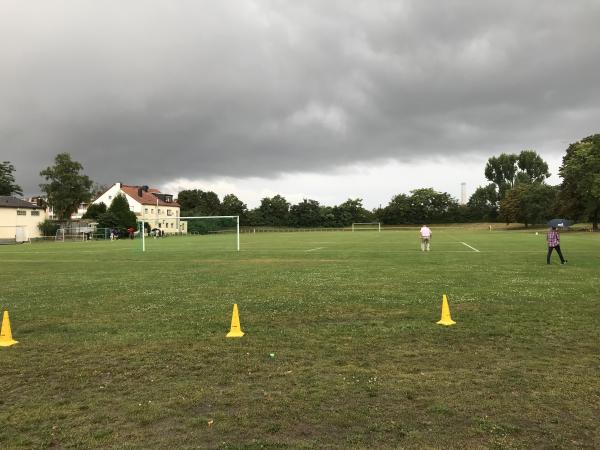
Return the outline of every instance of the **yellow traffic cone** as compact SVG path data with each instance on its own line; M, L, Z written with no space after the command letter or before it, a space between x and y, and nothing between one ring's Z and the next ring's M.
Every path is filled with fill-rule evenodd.
M228 337L240 337L244 336L244 334L241 329L240 324L237 304L234 304L231 322L231 327L230 332L225 336Z
M442 310L441 315L441 320L437 322L437 324L449 326L455 324L456 322L452 320L446 294L443 294Z
M4 311L2 323L0 333L0 346L5 347L11 346L17 343L18 341L13 340L9 318L8 311Z

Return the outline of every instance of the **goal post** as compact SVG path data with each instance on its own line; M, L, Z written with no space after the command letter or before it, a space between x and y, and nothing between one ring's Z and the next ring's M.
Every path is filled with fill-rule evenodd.
M228 216L201 216L163 217L147 219L142 218L138 220L138 231L140 231L141 239L142 251L146 252L146 240L148 237L159 238L173 236L223 235L235 235L235 247L238 252L240 251L240 225L239 216Z
M366 223L352 223L352 232L359 231L376 231L381 232L381 223L379 222L370 222Z

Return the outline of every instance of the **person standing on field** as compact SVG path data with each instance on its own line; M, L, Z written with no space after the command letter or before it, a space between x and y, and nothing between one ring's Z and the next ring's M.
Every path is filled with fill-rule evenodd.
M421 244L421 251L429 251L430 249L430 242L432 234L431 230L426 226L428 225L423 225L420 230Z
M556 227L553 227L548 231L547 236L548 251L547 254L547 264L550 264L551 255L553 250L556 250L560 258L561 264L565 264L567 262L564 258L561 251L560 244L560 235Z

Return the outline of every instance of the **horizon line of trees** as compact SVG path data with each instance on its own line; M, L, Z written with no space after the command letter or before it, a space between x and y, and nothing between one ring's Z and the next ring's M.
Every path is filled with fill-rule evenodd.
M264 197L256 208L251 209L233 194L228 194L220 201L218 195L211 191L204 191L197 189L180 191L178 199L182 216L240 215L240 224L245 226L313 228L345 227L358 222L381 222L385 224L411 224L423 222L463 222L471 220L473 216L466 205L461 205L448 193L437 192L432 187L412 190L409 195L399 194L393 197L388 206L371 210L364 208L361 198L350 198L338 205L332 206L322 205L315 199L304 199L296 204L292 204L279 194L272 197Z
M526 226L545 222L552 217L563 216L576 221L590 221L596 231L600 217L600 134L594 134L568 146L559 170L562 184L553 186L546 183L549 174L547 163L533 150L524 150L518 154L503 153L489 158L484 170L485 177L491 183L477 188L466 204L462 205L448 193L428 188L415 189L406 194L396 194L385 207L366 210L360 198L351 198L336 206L321 205L317 200L307 199L292 205L281 195L263 198L258 207L250 209L234 194L225 195L221 201L215 192L198 189L180 191L178 197L182 216L221 215L239 215L241 224L249 226L298 227L343 227L359 222L380 222L384 224L398 224L486 222L522 223ZM69 153L61 153L56 156L54 165L39 172L45 182L39 185L60 220L67 220L80 204L89 201L98 188L82 171L84 166L72 159ZM13 174L15 168L9 161L0 162L0 195L23 195L20 186L16 184ZM117 205L96 213L103 216L104 222L121 226L132 222L132 215L121 213L123 205Z

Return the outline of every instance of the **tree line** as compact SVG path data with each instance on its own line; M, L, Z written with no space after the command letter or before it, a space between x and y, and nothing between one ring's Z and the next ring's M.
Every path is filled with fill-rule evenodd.
M346 227L353 223L377 221L387 225L398 224L488 222L523 223L526 227L533 224L541 224L554 217L565 216L573 220L591 221L594 230L598 230L598 221L600 214L600 133L569 145L559 170L562 183L554 187L545 182L550 175L547 163L533 150L524 150L518 154L503 153L489 158L483 172L489 184L478 187L469 199L466 205L462 205L448 193L428 188L414 189L408 194L396 194L385 207L368 210L364 208L360 198L350 199L337 206L325 206L312 199L305 199L300 203L293 205L280 195L263 198L258 208L250 209L233 194L226 195L221 203L217 194L211 191L193 190L180 191L178 200L184 215L239 215L242 224L253 226L318 227Z
M562 183L553 187L545 182L550 175L547 164L534 150L524 150L518 154L503 153L489 158L483 172L489 184L477 188L466 205L462 205L448 193L428 188L415 189L408 193L395 195L386 206L370 210L364 207L360 198L350 198L337 206L326 206L313 199L306 199L293 205L280 195L263 198L258 207L250 209L234 194L225 195L221 200L215 192L197 189L180 191L178 197L182 216L238 215L243 226L288 227L344 227L357 222L379 222L386 224L452 223L461 222L492 222L521 223L527 225L543 223L554 216L563 216L576 221L590 221L597 231L600 214L600 134L596 134L569 145L563 158L559 171ZM56 157L53 165L39 172L45 182L40 184L40 190L46 194L48 205L52 207L59 220L67 220L80 204L88 202L98 193L98 187L84 174L82 164L72 160L68 153L60 153ZM22 190L16 183L13 173L16 169L8 160L0 163L0 195L22 195ZM96 212L97 216L103 215L104 221L119 226L122 220L129 224L133 220L131 214L125 214L121 200L111 211L111 204L105 210Z

